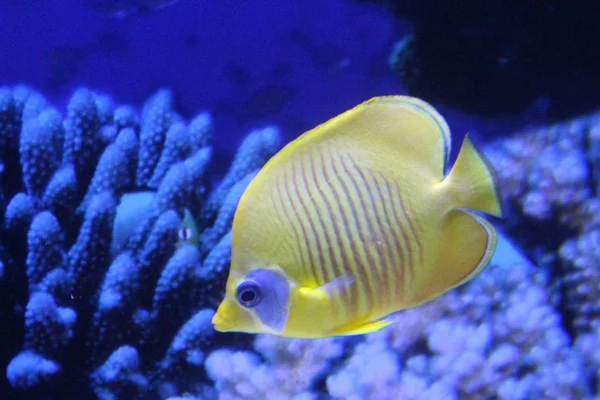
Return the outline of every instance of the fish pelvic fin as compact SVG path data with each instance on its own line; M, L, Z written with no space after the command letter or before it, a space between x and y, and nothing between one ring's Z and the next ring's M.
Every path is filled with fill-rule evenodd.
M503 204L499 183L493 168L483 153L476 148L468 134L465 137L456 160L450 172L442 182L441 185L445 186L446 192L455 198L456 202L452 208L465 208L483 212L492 216L501 217L504 215Z
M487 221L476 213L461 209L456 209L449 212L444 218L442 224L442 231L437 261L432 270L431 275L419 295L410 306L416 306L433 299L469 281L479 275L489 263L494 253L497 243L497 234L495 228Z
M336 329L332 332L332 336L343 336L360 335L374 332L382 329L387 327L395 322L394 320L383 319L381 320L369 321L356 324L348 325L340 327Z

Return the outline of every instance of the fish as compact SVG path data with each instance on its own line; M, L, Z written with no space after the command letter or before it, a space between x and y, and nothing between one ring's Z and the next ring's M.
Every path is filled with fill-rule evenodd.
M188 208L183 208L183 217L180 229L177 232L177 238L176 247L178 248L183 246L188 245L200 246L200 241L199 230L193 216Z
M391 325L401 310L418 307L475 278L488 264L496 248L497 232L486 215L500 218L504 215L502 197L494 170L467 133L452 168L448 171L451 138L449 126L441 114L426 101L410 96L391 95L374 97L305 132L274 155L248 185L239 202L233 219L231 261L223 298L212 319L214 329L221 332L259 333L306 339L367 334Z

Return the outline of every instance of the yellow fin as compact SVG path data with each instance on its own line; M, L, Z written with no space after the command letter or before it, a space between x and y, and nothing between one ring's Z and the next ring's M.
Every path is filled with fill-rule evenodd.
M350 109L307 131L285 146L267 162L257 176L256 182L289 162L324 149L328 151L333 148L337 150L343 149L355 152L359 149L366 150L367 157L396 166L398 157L402 157L406 163L409 157L412 163L420 163L425 160L435 166L435 170L444 174L450 152L451 139L448 124L441 114L427 102L415 97L396 95L374 97ZM256 186L254 182L248 187L247 193ZM382 149L386 156L382 156Z
M382 329L396 322L392 320L383 320L369 321L353 325L349 325L341 327L336 329L332 332L332 336L341 336L358 335L365 334L377 331Z
M349 273L344 273L344 274L323 285L315 290L317 290L325 292L329 298L334 298L338 297L349 287L355 283L353 276Z
M311 288L301 287L297 289L300 297L310 301L315 303L313 304L319 304L323 305L328 303L330 299L327 292L318 288Z
M487 266L496 248L497 236L495 229L489 222L476 214L465 210L456 209L449 212L443 221L442 234L439 249L438 260L431 272L431 276L415 300L417 305L437 297L450 290L474 278Z
M473 144L467 133L464 139L462 146L453 167L451 171L443 182L447 188L457 199L458 204L454 207L462 207L480 211L500 218L503 214L503 204L499 185L493 169L485 157Z
M322 304L327 302L339 296L349 287L355 283L355 281L351 274L345 272L344 274L321 286L313 288L303 287L298 288L299 294L306 299Z

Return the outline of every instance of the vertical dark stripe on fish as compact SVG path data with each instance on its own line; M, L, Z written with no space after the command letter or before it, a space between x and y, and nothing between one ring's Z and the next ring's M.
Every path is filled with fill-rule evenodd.
M285 175L283 184L284 184L286 188L285 192L288 197L289 203L294 214L294 218L293 221L296 221L302 233L301 236L302 240L299 243L304 243L306 250L306 254L308 258L308 262L305 268L309 268L306 271L306 276L314 280L315 276L312 272L315 267L316 258L310 245L307 231L301 220L301 216L299 214L300 207L297 202L294 201L293 196L294 192L291 187L291 182L296 179L289 179ZM293 175L294 175L294 171L291 168L286 171Z
M315 210L325 241L319 241L319 244L326 259L320 267L324 277L324 283L330 283L335 279L340 277L336 271L338 264L334 250L334 247L338 245L335 229L335 223L331 219L331 211L328 207L323 191L326 187L320 188L320 182L324 178L318 174L317 170L323 170L325 167L323 163L319 164L315 157L311 157L308 161L308 165L305 164L303 170L305 173L305 184L308 188L309 180L311 184L308 195ZM339 297L329 298L339 313L344 310L344 292Z
M376 208L375 215L378 224L382 230L382 238L385 243L385 253L387 261L385 265L385 279L381 283L385 297L387 306L397 304L398 294L396 289L399 284L403 276L399 277L398 271L402 272L403 264L403 251L386 207L385 200L382 196L380 188L371 173L363 174L364 181L368 187L372 201Z
M394 266L394 261L392 255L388 254L391 250L391 245L389 242L389 235L386 235L376 203L377 196L372 189L359 165L354 160L350 154L346 154L345 156L348 169L353 169L361 180L357 183L357 189L363 210L371 210L372 216L366 211L366 220L371 234L375 233L377 241L383 241L385 248L382 249L380 243L375 243L375 247L377 254L376 266L374 266L377 273L377 284L378 288L376 300L379 300L379 304L382 309L388 308L390 304L390 298L392 294L388 285L389 280L395 278L395 275L390 276L390 272ZM366 206L368 201L371 207ZM383 203L380 208L383 212Z
M306 240L309 246L312 242L315 246L314 251L316 254L317 258L313 260L312 269L313 275L320 286L326 283L322 268L325 262L325 257L324 250L322 246L322 242L316 225L316 221L314 221L310 212L310 188L306 180L305 173L304 162L299 167L294 169L299 172L298 174L294 173L292 182L297 191L298 198L301 204L302 215L306 218L300 218L307 224L304 228L312 234L313 241L307 235ZM296 176L299 175L304 184L304 187L300 186ZM303 198L308 195L308 199ZM297 190L302 188L305 190Z
M414 224L412 216L412 212L413 210L410 203L410 200L404 198L403 194L402 194L398 185L394 181L394 186L396 195L401 205L401 207L404 212L405 218L408 224L413 237L415 243L417 247L417 253L419 260L421 266L423 262L423 256L422 245L420 239L419 233ZM412 265L414 275L414 270L416 266L414 262Z
M360 270L357 265L359 261L357 254L352 242L353 235L347 235L352 229L348 221L348 217L342 205L342 199L339 192L335 189L339 184L340 177L335 172L333 165L334 161L331 156L327 156L328 162L323 169L326 181L332 183L329 186L331 192L334 197L338 207L336 208L339 213L344 229L346 236L350 238L347 245L341 239L340 245L344 269L349 269L354 281L354 286L359 290L352 290L351 303L351 309L347 311L355 318L359 312L361 291L363 294L365 290L365 283L363 278L360 274ZM330 174L329 167L334 175ZM332 213L336 212L331 207Z
M394 182L388 182L386 179L386 186L392 207L392 211L396 220L398 221L398 226L400 227L400 231L404 238L407 248L409 261L405 267L410 274L410 278L406 283L410 289L410 284L415 278L414 269L415 259L415 255L410 234L407 229L411 231L414 237L414 232L410 226L407 226L409 217L407 212L404 208L401 199L399 202L394 194L397 194L397 187ZM402 212L402 216L398 215L398 211ZM392 190L392 187L396 190Z
M289 214L281 192L281 185L278 179L273 186L274 188L270 193L271 204L277 215L278 221L280 223L285 223L290 224L293 220L290 214ZM295 246L288 244L287 250L294 253L294 262L299 263L302 268L306 268L307 264L304 256L305 252ZM298 232L298 228L295 224L291 223L291 228L295 239L295 243L301 244L300 232Z
M328 227L327 232L329 239L329 253L331 261L327 271L331 272L329 281L340 278L347 272L344 268L345 264L343 249L342 237L343 233L340 231L333 206L327 194L334 196L329 185L329 176L326 163L322 153L319 152L314 155L319 157L319 165L322 175L319 175L315 166L316 163L311 163L311 168L312 176L317 185L318 189L313 197L318 199L325 209L323 214L321 214L321 221L323 225ZM355 304L352 304L356 296L352 296L352 290L341 290L341 293L337 299L332 299L337 306L339 312L344 314L343 317L352 317L348 314L354 309ZM321 180L325 180L323 187L320 186ZM348 304L353 308L348 309Z
M373 224L369 217L369 212L370 208L366 203L364 194L359 184L351 170L356 168L352 161L342 155L340 158L340 163L348 178L347 182L350 187L345 188L348 192L353 189L356 196L349 196L352 201L352 208L353 214L361 239L362 248L367 260L367 265L363 273L368 281L371 292L371 301L372 307L370 311L375 311L375 306L381 306L382 293L378 290L381 276L381 270L380 260L373 256L368 245L371 241L371 237L373 234ZM364 215L364 221L367 226L363 226L360 215ZM356 197L360 204L360 208L353 202ZM368 237L364 236L368 233Z
M311 204L314 208L318 221L318 223L325 238L325 249L327 253L328 259L321 267L324 273L325 282L329 282L336 278L336 272L332 269L335 262L335 256L333 252L333 247L335 244L335 232L332 232L331 225L326 222L323 214L328 214L330 211L325 204L325 210L321 209L325 201L322 191L319 187L319 177L315 169L316 160L312 156L303 166L303 177L304 185L309 189L309 183L306 174L310 180L310 185L309 196L311 200ZM312 189L317 186L317 190ZM320 164L318 167L323 168Z
M386 220L389 223L390 229L394 236L397 250L401 257L401 265L394 270L398 276L397 282L393 281L393 289L396 293L399 285L401 290L405 290L409 283L408 277L406 276L409 268L408 265L411 261L411 253L410 244L404 231L402 221L398 219L390 192L389 186L387 181L380 173L374 172L373 177L375 181L379 196L383 201L385 210ZM404 296L406 291L404 291L398 296ZM398 235L402 237L401 239Z
M339 187L343 192L345 202L348 206L351 213L351 217L345 220L351 221L359 241L358 244L361 248L353 245L351 247L356 265L362 282L367 284L364 285L363 300L365 303L365 311L367 314L373 311L374 307L374 303L375 289L373 280L371 278L369 268L370 258L363 244L367 242L363 234L363 229L358 210L355 203L355 199L350 190L349 185L354 186L353 178L348 172L339 157L335 158L331 157L330 164L333 170L334 174L338 176L339 185L333 185L334 188ZM339 162L339 169L344 169L345 174L340 174L337 163Z
M424 230L419 225L419 220L411 218L409 221L409 223L416 233L417 231L416 240L417 244L419 248L419 257L420 265L423 265L425 257L425 253L423 249L423 244L421 240L421 236ZM407 204L408 209L411 210L412 215L414 208L411 199L403 197L404 200Z

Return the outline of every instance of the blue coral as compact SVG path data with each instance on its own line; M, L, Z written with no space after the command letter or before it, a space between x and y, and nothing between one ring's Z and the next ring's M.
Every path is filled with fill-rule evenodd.
M140 144L137 171L137 186L145 186L151 178L162 152L166 134L172 123L175 116L172 103L172 92L163 89L154 94L146 103L143 109L140 132Z
M43 111L38 117L29 118L24 121L20 137L20 145L21 165L23 173L23 181L28 193L31 193L39 197L43 192L53 172L59 164L58 154L60 154L59 149L63 135L62 119L56 110L49 108Z
M42 211L35 216L31 224L28 232L27 243L28 252L26 262L26 269L29 293L35 292L37 287L48 274L53 270L61 266L65 255L64 250L64 236L58 221L50 211Z
M80 181L87 181L93 173L102 146L101 139L99 132L102 126L98 108L96 104L96 96L88 89L83 88L77 90L72 97L67 108L67 114L64 122L65 130L64 137L63 164L74 164L76 175Z
M92 196L105 192L115 195L132 186L133 182L129 164L132 153L131 148L136 146L137 140L132 131L124 129L117 138L115 142L106 147L100 158L93 177L83 200L79 206L80 213L85 210Z
M223 287L230 258L232 214L250 178L279 147L279 133L274 126L252 132L240 148L225 179L212 188L212 120L209 113L202 112L188 122L174 111L171 91L162 88L145 103L141 115L131 106L114 104L112 98L85 88L77 89L69 100L64 117L39 93L25 86L0 89L0 293L4 325L13 328L0 331L7 380L0 385L0 396L53 399L83 398L116 399L120 398L180 396L187 392L210 393L201 377L205 355L217 337L210 322ZM200 242L180 242L184 212L189 212L197 224Z
M547 265L557 272L552 286L556 303L563 314L564 321L574 340L579 335L598 329L600 313L599 289L600 273L598 252L600 233L600 197L598 152L600 140L600 114L595 113L572 121L563 122L543 129L532 129L488 146L489 161L498 166L499 177L512 209L521 218L511 218L519 224L511 228L516 238L522 238L524 247L539 263ZM530 237L526 242L523 237Z
M233 161L229 171L220 183L210 195L204 205L201 217L201 222L209 221L213 219L231 188L251 171L259 169L262 165L269 154L273 154L279 145L279 136L277 128L269 126L265 128L252 131L241 144L236 157Z

